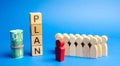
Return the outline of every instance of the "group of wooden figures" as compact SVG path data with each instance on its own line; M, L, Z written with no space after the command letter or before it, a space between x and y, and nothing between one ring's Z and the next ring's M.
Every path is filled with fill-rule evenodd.
M67 56L75 56L79 57L94 58L98 58L103 56L107 56L108 52L107 41L108 40L107 36L103 35L103 36L94 35L96 36L91 35L87 35L83 34L82 35L76 34L75 35L71 34L63 33L65 34L58 33L55 35L56 41L56 48L59 46L59 51L56 49L57 50L56 53L56 60L59 60L60 62L61 58L63 62L64 58L63 58L65 54ZM59 59L57 58L58 56L59 58ZM63 54L64 54L64 55L60 55ZM64 45L63 43L64 41ZM59 43L60 45L58 45ZM64 51L63 49L64 47Z

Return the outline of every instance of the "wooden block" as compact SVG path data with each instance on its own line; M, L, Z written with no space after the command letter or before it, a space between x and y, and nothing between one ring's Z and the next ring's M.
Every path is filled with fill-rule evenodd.
M57 33L55 36L56 40L63 40L63 35L61 33Z
M101 36L100 38L97 34L95 37L98 41L97 43L98 53L98 57L101 57L102 55L102 47L100 43L102 42Z
M98 49L96 45L97 45L98 40L94 37L90 39L90 43L92 44L90 50L90 58L98 58Z
M108 50L107 43L106 43L108 39L107 36L103 36L101 37L102 39L102 56L107 56L108 54Z
M90 56L89 53L90 55L90 50L88 45L90 42L90 38L86 36L84 36L83 39L84 46L83 49L83 57L90 57Z
M83 49L82 51L82 45L81 44L83 40L83 36L82 38L79 34L74 35L76 36L77 47L76 48L76 56L81 57L83 57L83 51L82 53Z
M42 47L43 46L32 46L32 56L38 56L43 54Z
M42 46L42 35L37 35L39 36L31 36L31 40L32 46Z
M32 53L32 56L36 56L41 55L43 54L42 49L42 17L41 13L30 13L30 23L31 25L30 26L31 30L30 28L31 34L31 44L32 48L31 46Z
M65 42L65 55L68 55L66 56L70 55L70 48L69 44L70 38L68 34L64 33L63 35L63 39Z
M70 56L75 56L76 55L75 48L76 48L74 42L75 44L76 37L72 34L68 35L70 36L70 44L71 42L70 47Z
M41 24L42 22L42 14L40 13L30 13L30 20L31 24Z
M42 35L42 25L40 24L36 25L31 25L31 35L34 36L38 35Z

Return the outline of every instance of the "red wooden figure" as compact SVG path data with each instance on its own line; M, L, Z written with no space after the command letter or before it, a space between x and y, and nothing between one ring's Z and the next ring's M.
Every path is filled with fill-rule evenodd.
M61 62L64 61L64 54L65 50L64 45L64 41L62 40L56 40L56 46L55 50L56 54L56 60Z

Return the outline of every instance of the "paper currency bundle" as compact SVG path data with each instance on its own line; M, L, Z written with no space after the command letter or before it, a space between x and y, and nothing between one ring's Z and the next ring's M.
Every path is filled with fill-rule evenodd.
M15 58L22 58L24 53L23 52L23 45L24 47L23 42L23 30L17 29L15 30L11 30L10 33L11 45L12 53L12 57Z

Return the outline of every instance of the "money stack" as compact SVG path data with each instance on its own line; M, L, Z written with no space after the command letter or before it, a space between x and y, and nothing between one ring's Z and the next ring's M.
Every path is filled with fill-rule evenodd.
M11 30L10 33L11 45L12 53L12 57L15 58L22 58L23 56L23 45L24 47L23 42L23 30L17 29L15 30Z

